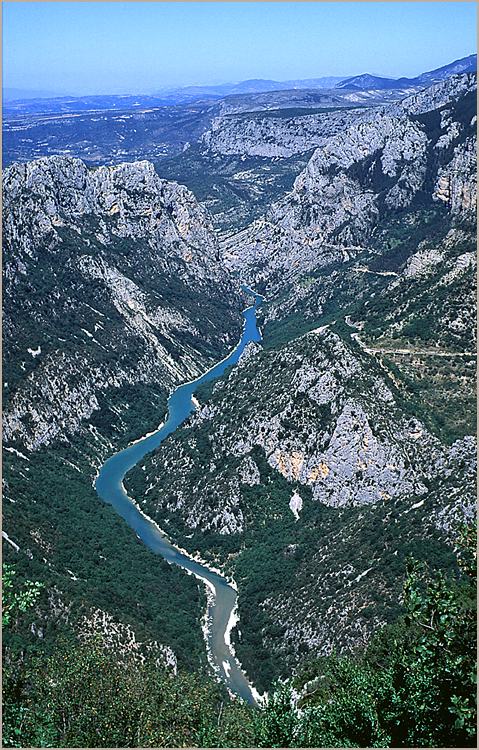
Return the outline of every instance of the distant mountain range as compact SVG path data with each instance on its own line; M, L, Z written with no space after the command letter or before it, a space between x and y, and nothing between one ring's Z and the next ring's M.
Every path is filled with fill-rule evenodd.
M65 92L56 92L32 89L25 89L10 87L4 87L2 90L2 97L4 102L32 99L48 99L65 96Z
M251 79L236 83L225 83L216 85L194 86L190 86L173 89L161 89L155 93L159 95L173 95L187 97L223 97L231 95L255 93L293 89L324 89L333 88L344 79L344 77L334 76L306 79L296 79L285 81L278 81L267 79Z
M398 79L386 78L372 75L367 73L342 80L336 84L336 88L361 90L376 89L390 89L427 86L433 83L444 80L453 75L464 73L475 72L477 68L477 55L473 54L431 71L426 72L414 78L410 78L402 77Z
M30 100L61 99L76 99L80 102L86 101L94 107L102 99L113 100L106 104L106 108L121 106L135 105L140 97L142 101L147 99L150 106L160 106L182 104L201 99L220 99L228 96L298 89L324 89L383 90L427 86L434 82L443 80L454 74L476 71L477 65L477 55L473 54L434 70L426 72L414 78L401 77L397 79L373 75L366 73L350 77L328 76L314 78L279 81L268 79L252 79L240 82L211 85L196 85L173 88L162 88L150 94L94 95L73 96L52 92L28 90L13 88L4 88L2 93L4 104Z

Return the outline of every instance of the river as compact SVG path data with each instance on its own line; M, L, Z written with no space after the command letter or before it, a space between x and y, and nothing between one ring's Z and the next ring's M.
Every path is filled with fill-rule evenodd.
M185 421L195 409L193 395L198 386L221 376L227 367L236 364L248 343L261 340L261 334L257 327L256 312L264 298L243 286L243 290L254 297L254 304L243 311L244 323L241 339L235 348L228 356L195 380L179 386L169 396L167 417L158 430L133 443L109 458L101 467L95 483L96 492L104 502L111 504L147 547L156 554L161 555L168 563L176 564L203 581L209 590L205 635L209 660L218 676L230 691L250 703L256 703L258 695L246 677L231 648L230 634L235 622L237 595L235 588L221 575L195 560L184 551L174 545L156 523L145 515L127 494L123 485L124 476L147 454L154 450Z

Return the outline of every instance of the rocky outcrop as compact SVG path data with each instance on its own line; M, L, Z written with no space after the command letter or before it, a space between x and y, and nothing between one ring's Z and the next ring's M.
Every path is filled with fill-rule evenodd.
M444 260L444 253L437 248L432 248L427 246L420 249L409 258L406 264L403 274L405 278L426 276L435 270Z
M109 613L99 609L94 609L82 617L78 623L79 637L82 641L94 640L101 643L102 647L113 652L120 662L125 658L133 658L143 664L147 659L154 662L158 668L168 668L173 674L177 674L177 660L172 648L154 641L140 641L130 625L115 620Z
M200 143L202 148L215 154L256 156L274 158L286 158L298 153L309 151L322 142L325 137L333 135L341 131L350 124L361 114L362 110L353 108L330 112L325 107L325 112L308 114L306 108L304 115L288 116L288 110L276 112L270 115L266 112L245 113L240 115L231 115L214 118L210 129L203 136Z
M8 354L7 401L4 413L4 432L6 440L35 450L58 439L65 440L87 426L93 414L101 411L110 393L142 383L165 393L182 380L192 378L232 345L240 332L240 297L219 261L217 241L207 214L185 187L159 179L151 163L143 162L89 170L79 159L51 157L9 167L4 173L5 325L5 349Z
M4 243L13 246L16 256L21 259L24 255L32 257L38 249L46 244L51 248L60 242L59 228L67 226L80 234L85 217L93 216L97 223L95 236L100 243L107 244L114 237L146 240L151 247L178 245L177 253L185 262L195 266L194 274L206 275L204 259L213 261L217 252L216 239L207 215L190 192L183 186L160 179L151 163L146 161L89 169L78 159L66 157L48 157L24 164L14 164L4 172ZM213 262L207 272L220 275L220 269Z
M468 217L473 218L476 210L477 196L476 182L477 168L476 141L473 137L455 147L451 161L446 164L439 169L434 189L433 198L445 204L453 215L461 217Z
M224 257L230 267L241 270L252 283L263 283L273 292L314 269L348 260L368 245L373 230L389 211L409 210L420 204L443 204L452 216L473 216L475 201L475 121L472 115L472 99L476 77L465 75L451 78L397 104L366 112L338 134L323 136L305 170L297 177L292 192L272 205L265 217L252 223L249 228L227 238L224 243Z
M443 81L438 82L418 92L413 93L405 98L400 102L390 105L390 110L401 114L405 112L412 115L417 115L447 107L453 106L459 101L469 94L475 95L477 87L477 78L475 74L471 73L452 75Z

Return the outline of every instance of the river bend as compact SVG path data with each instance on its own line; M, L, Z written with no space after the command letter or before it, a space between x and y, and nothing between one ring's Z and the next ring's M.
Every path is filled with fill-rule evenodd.
M256 313L263 298L245 287L244 291L254 296L254 304L243 311L244 321L243 333L238 344L228 356L195 380L179 386L173 391L168 400L167 418L157 431L146 436L110 457L101 467L95 483L96 492L104 502L111 504L147 547L156 554L161 555L168 563L176 564L203 581L209 590L207 613L208 627L205 631L209 660L217 674L230 691L250 703L256 703L257 694L245 675L231 648L230 633L235 621L237 594L232 585L221 575L198 562L174 545L155 523L143 513L126 493L123 483L124 476L147 454L154 450L185 421L195 409L193 395L198 386L222 376L227 367L236 364L248 343L262 340L257 326Z

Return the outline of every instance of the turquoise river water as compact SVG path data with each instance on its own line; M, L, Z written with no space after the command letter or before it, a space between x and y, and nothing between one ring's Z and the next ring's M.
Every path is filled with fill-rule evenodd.
M243 333L238 344L228 356L195 380L177 387L169 397L167 418L157 431L139 440L110 457L101 468L95 483L96 492L104 502L111 504L147 547L156 554L160 555L169 563L179 566L203 581L210 591L207 615L208 627L206 637L209 659L217 675L226 685L228 690L250 703L256 703L257 694L244 673L231 648L230 633L235 621L235 612L237 592L223 576L194 560L174 545L155 523L141 512L133 500L128 497L123 485L124 476L147 454L154 450L172 433L178 428L195 409L193 395L197 387L222 375L227 367L236 364L248 343L261 340L261 335L257 327L256 312L263 298L244 286L243 290L254 296L254 304L243 311L244 321Z

